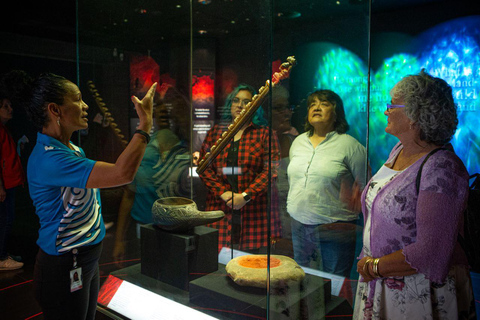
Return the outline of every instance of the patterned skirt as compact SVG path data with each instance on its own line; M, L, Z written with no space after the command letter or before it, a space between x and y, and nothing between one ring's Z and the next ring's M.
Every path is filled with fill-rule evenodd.
M475 306L470 276L466 267L458 265L451 268L445 282L441 284L433 283L422 274L418 274L402 277L392 277L375 280L368 283L362 282L358 283L353 319L392 319L396 320L405 319L409 320L420 319L446 319L450 320L461 319L476 319Z

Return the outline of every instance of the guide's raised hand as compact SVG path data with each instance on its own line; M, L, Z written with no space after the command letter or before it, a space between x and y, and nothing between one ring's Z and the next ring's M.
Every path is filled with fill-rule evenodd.
M153 99L155 94L157 83L155 82L150 88L147 93L142 100L138 99L136 96L132 96L132 102L134 103L137 114L139 117L140 123L138 128L146 132L150 132L153 122Z

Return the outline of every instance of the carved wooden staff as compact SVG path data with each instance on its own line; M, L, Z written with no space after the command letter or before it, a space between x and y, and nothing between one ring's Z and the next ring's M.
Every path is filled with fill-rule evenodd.
M229 142L235 135L251 118L266 98L270 89L270 82L268 79L265 85L260 88L258 93L252 97L252 101L248 103L237 118L235 118L233 122L216 142L205 155L204 159L200 161L196 171L200 174L204 171L228 144ZM291 69L296 63L294 56L287 57L287 62L282 63L279 68L279 72L274 73L272 77L272 88L282 80L288 78Z
M93 81L89 80L87 83L90 91L95 100L96 103L101 112L103 117L103 121L106 121L113 131L116 136L117 136L124 147L126 147L128 143L117 124L115 122L113 117L106 106L98 91L95 87Z

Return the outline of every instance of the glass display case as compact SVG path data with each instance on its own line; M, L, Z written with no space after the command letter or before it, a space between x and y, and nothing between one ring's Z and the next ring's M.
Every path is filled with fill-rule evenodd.
M93 63L79 67L80 84L94 116L93 123L81 138L85 152L107 159L119 154L135 130L138 121L129 96L143 96L153 82L158 82L155 100L155 123L150 144L134 182L126 187L102 191L106 198L117 198L104 207L104 217L115 224L112 257L121 267L110 275L218 318L322 318L328 315L351 314L355 288L351 279L358 279L354 264L360 248L361 222L358 211L347 206L355 184L362 187L366 184L367 164L366 141L368 92L369 2L350 3L307 1L294 4L281 1L195 1L133 2L117 7L93 1L78 3L79 61L92 54ZM152 218L152 207L168 198L181 206L185 198L193 200L203 217L219 209L225 216L218 221L179 231L162 225L161 218ZM305 131L307 121L328 122L338 131L320 151L302 155L296 165L300 171L288 169L292 141ZM322 231L309 240L303 235L311 224L321 225ZM298 178L288 207L289 171ZM99 300L104 309L120 313L111 302ZM94 52L90 46L100 40L104 56ZM307 111L312 104L319 114L308 120ZM108 279L101 290L113 289ZM336 148L339 154L324 156Z
M117 198L111 206L104 206L104 218L116 224L112 258L123 267L111 272L112 276L218 318L321 318L352 313L358 278L356 263L363 244L363 216L359 207L353 205L372 173L377 171L396 142L393 136L383 134L386 124L385 104L390 102L389 90L404 76L426 67L434 74L443 72L444 65L432 66L439 59L434 40L422 50L418 44L428 33L407 39L372 31L384 24L381 16L375 23L373 11L382 9L365 1L303 1L294 3L273 1L214 1L134 2L117 6L92 1L79 3L78 12L79 61L93 53L94 64L79 67L80 84L90 93L91 107L96 115L88 133L79 133L82 144L88 153L107 160L122 151L134 131L138 120L128 96L143 96L153 82L158 82L152 140L135 180L131 185L114 190L104 190L106 198ZM152 216L152 206L167 199L181 207L190 198L202 216L221 210L225 216L219 220L180 231L167 228ZM456 97L467 100L475 94L475 87L465 74ZM89 44L99 41L105 56L94 54ZM386 50L385 39L401 48ZM114 309L104 301L105 310Z
M131 97L143 97L154 82L158 83L154 99L154 121L150 141L134 181L125 186L101 190L103 216L107 229L101 261L102 284L98 301L98 312L107 317L118 319L297 319L352 318L359 278L357 263L364 244L364 216L359 198L371 177L382 167L399 139L385 132L388 125L386 105L393 103L389 91L403 77L423 70L449 82L458 108L458 129L451 142L470 174L480 171L479 135L474 126L478 121L480 19L466 2L422 0L373 2L366 0L297 1L275 0L219 0L103 1L83 0L61 10L76 14L69 23L75 32L60 39L45 39L33 49L28 36L5 33L6 45L0 56L15 69L40 70L42 66L77 83L89 108L89 128L76 133L72 140L83 148L90 159L114 162L131 139L139 122ZM24 137L32 144L22 143L25 164L36 137L33 129L21 124L22 110L10 126L17 140ZM475 291L480 287L478 275L472 274Z

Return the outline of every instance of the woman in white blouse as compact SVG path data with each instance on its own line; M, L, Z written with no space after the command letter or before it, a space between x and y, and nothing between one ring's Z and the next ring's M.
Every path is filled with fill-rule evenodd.
M290 163L288 169L288 175L290 188L287 203L287 209L292 219L292 237L294 252L294 259L301 265L315 267L326 272L348 277L353 264L355 251L356 223L360 209L352 205L359 202L351 197L353 189L364 189L366 170L366 150L356 139L346 133L349 127L346 120L342 99L331 90L318 90L308 97L308 113L305 127L306 131L295 139L290 150Z

